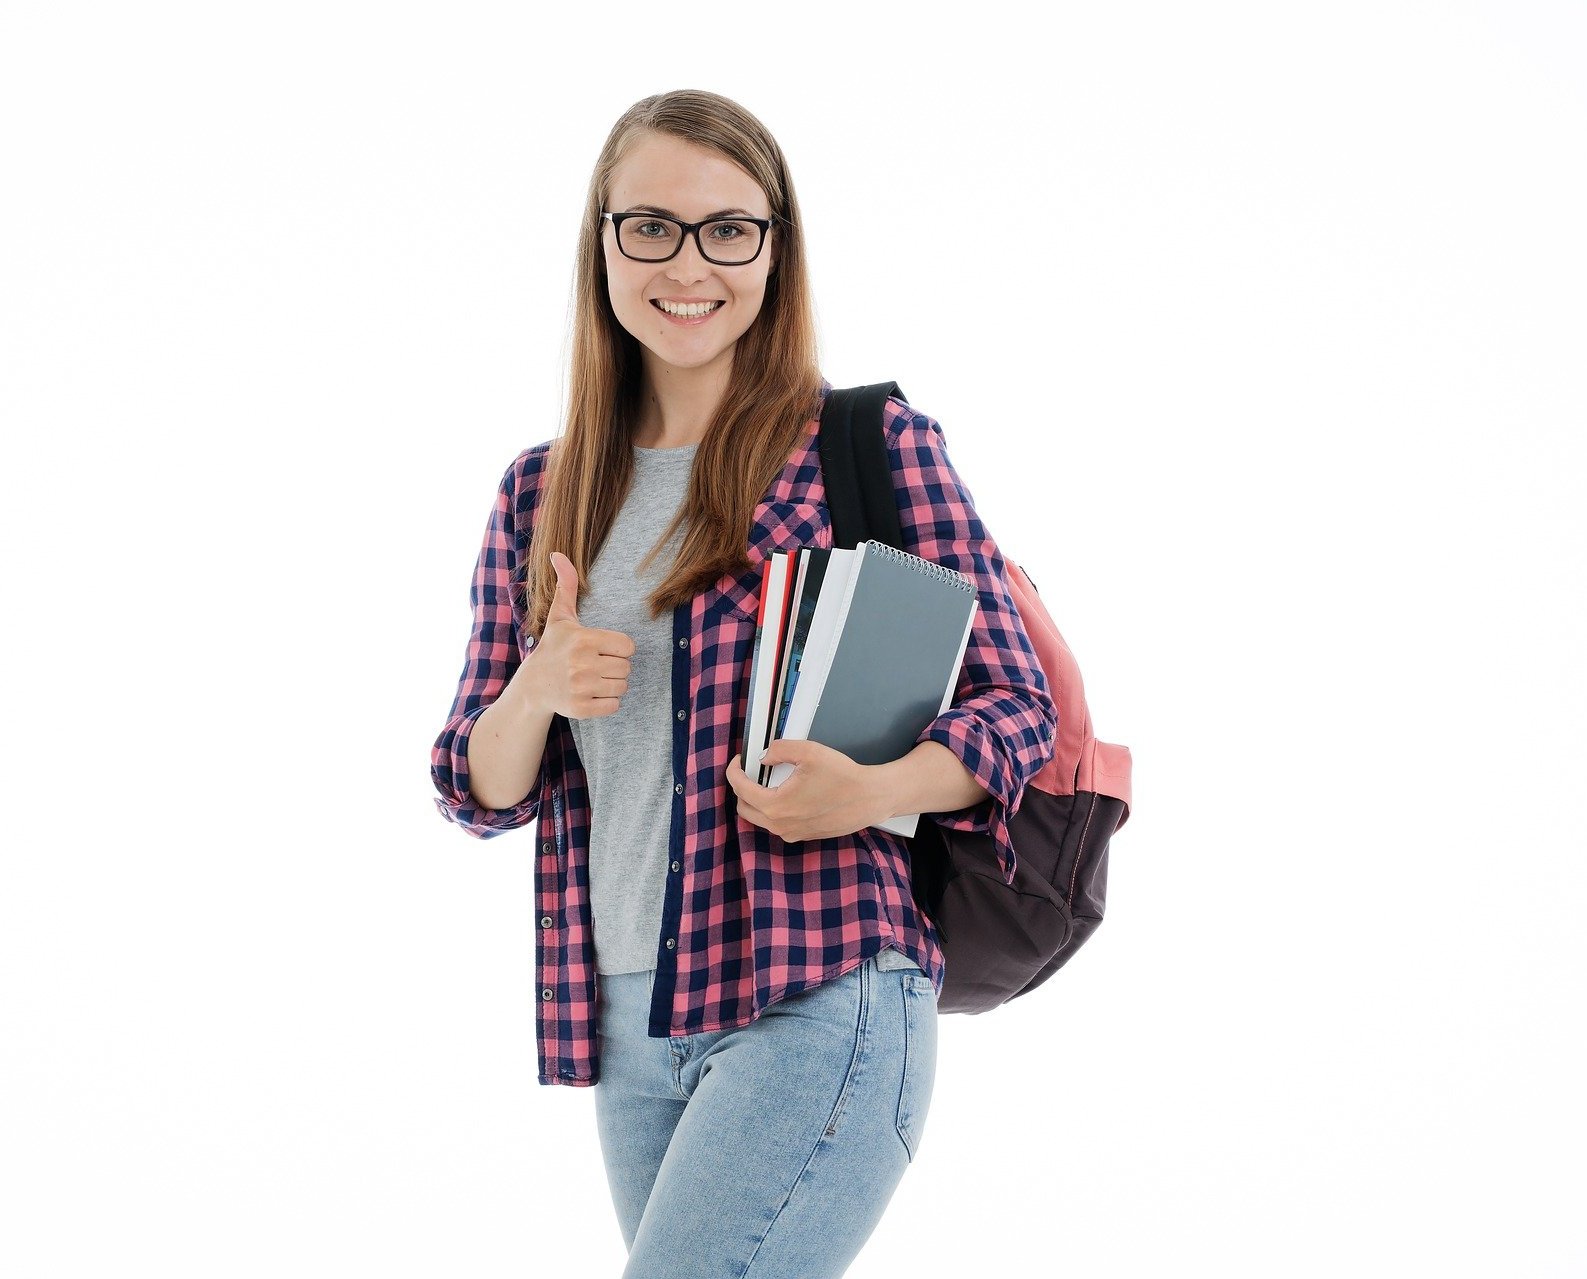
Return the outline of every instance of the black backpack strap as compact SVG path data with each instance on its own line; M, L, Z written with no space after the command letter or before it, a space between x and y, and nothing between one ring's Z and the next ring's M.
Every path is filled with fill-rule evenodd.
M820 452L823 477L836 548L853 548L862 540L873 539L903 550L901 526L884 429L885 401L891 395L908 403L895 381L829 391L820 425ZM944 944L948 937L940 921L940 905L947 884L953 876L952 863L941 828L932 820L922 818L913 837L904 838L909 853L911 894L918 910L933 921Z
M819 433L821 464L835 548L851 548L868 538L902 549L902 534L883 424L886 399L891 395L908 402L896 382L883 382L829 391L823 410Z

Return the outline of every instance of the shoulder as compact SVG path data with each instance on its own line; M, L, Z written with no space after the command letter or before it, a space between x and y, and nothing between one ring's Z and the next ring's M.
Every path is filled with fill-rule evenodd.
M509 517L520 547L527 542L547 465L552 440L521 450L512 460L502 475L497 491L497 509Z
M883 428L889 450L894 453L934 453L941 450L944 439L940 424L936 419L895 396L890 396L885 401L883 415Z
M526 499L532 500L537 494L545 474L552 441L547 441L520 451L506 468L500 483L500 492L520 500Z

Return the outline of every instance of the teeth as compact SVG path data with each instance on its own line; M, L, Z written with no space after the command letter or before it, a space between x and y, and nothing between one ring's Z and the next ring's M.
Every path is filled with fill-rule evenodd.
M719 306L721 302L681 304L658 300L656 304L662 309L669 313L682 317L696 317L707 313Z

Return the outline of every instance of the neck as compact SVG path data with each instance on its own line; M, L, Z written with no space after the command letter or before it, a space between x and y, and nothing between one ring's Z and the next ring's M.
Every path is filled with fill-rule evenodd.
M708 424L725 394L731 366L726 360L688 369L662 364L647 358L637 420L632 437L632 443L645 448L675 448L697 443L702 439Z

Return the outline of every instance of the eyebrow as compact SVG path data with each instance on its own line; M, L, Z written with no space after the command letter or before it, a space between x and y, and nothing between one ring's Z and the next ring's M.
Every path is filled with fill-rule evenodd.
M680 221L687 221L678 213L662 206L648 205L632 205L624 212L651 212L678 219ZM758 216L743 208L729 208L718 210L706 215L701 221L708 221L715 218L733 215L742 215L750 217Z

